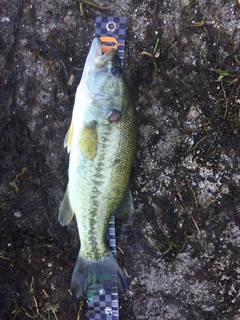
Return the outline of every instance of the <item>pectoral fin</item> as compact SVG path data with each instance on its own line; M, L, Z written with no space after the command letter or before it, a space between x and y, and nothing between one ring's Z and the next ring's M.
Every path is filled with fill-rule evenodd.
M67 189L64 196L63 200L60 207L58 219L61 224L61 225L65 226L69 224L72 219L74 215L74 213L71 207L68 194L68 189Z
M72 122L69 128L65 137L64 143L64 147L67 147L67 151L70 152L71 150L73 138L74 128L73 124Z
M117 209L114 214L117 218L121 219L125 219L129 217L129 216L133 214L134 210L133 200L131 190L129 186L127 190L127 191L122 201Z
M85 157L92 160L95 156L97 152L98 142L98 138L96 124L94 124L94 125L90 127L84 126L84 127L81 134L80 141L80 148Z

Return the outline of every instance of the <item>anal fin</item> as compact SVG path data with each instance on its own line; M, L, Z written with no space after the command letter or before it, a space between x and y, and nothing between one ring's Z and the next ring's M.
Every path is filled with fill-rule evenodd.
M119 206L115 212L114 214L117 218L121 219L125 219L132 215L134 211L134 207L132 195L131 190L129 185L128 187L124 197Z

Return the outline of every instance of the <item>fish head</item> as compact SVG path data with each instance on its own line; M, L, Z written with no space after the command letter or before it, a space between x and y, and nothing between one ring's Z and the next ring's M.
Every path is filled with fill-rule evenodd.
M125 79L120 59L114 47L102 55L101 42L99 38L94 38L86 61L81 82L81 88L87 98L93 101L88 107L89 111L94 119L98 122L110 121L114 122L118 121L126 110L129 92L128 85Z

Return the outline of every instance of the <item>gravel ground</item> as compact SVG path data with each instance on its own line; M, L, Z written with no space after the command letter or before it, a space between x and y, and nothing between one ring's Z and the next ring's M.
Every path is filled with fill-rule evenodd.
M113 5L112 9L104 10L82 1L82 13L79 1L65 0L2 0L0 4L0 109L0 144L1 148L0 167L0 229L0 319L11 319L88 319L86 305L70 295L69 290L71 276L79 247L79 242L75 221L67 229L59 225L57 218L59 205L63 197L67 182L68 155L62 144L71 116L75 93L94 32L95 18L100 15L127 16L127 46L125 71L135 98L139 128L138 151L132 175L132 187L136 213L127 221L117 221L117 241L124 253L119 252L118 259L129 275L130 289L120 295L120 320L240 319L240 97L240 1L191 1L123 0L94 2L98 5ZM152 55L141 54L144 50Z

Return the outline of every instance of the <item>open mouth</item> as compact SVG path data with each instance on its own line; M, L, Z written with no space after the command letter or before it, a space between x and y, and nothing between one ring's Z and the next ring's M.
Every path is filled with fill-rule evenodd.
M100 68L104 66L109 61L113 59L114 55L116 55L116 51L115 49L111 49L103 54L102 53L101 42L99 38L94 38L86 61L86 64L91 64L93 63L96 68Z

